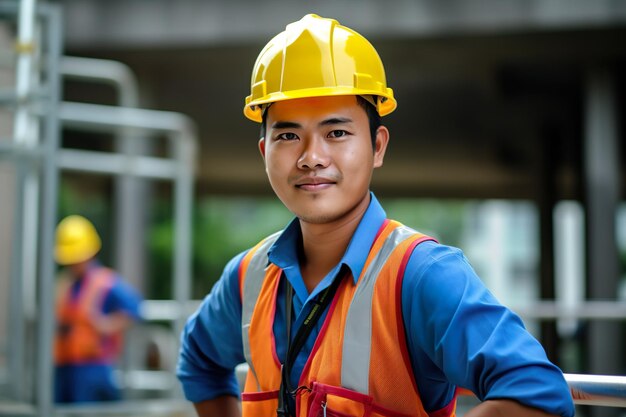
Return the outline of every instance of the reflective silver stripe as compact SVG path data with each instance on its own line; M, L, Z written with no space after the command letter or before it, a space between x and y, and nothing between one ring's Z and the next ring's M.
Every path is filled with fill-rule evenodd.
M347 314L344 332L344 339L342 351L341 383L343 387L368 395L369 387L369 378L372 326L372 303L374 287L380 272L395 248L403 241L417 232L405 226L399 226L387 237L380 250L370 264L367 270L362 274Z
M252 362L249 337L249 329L252 315L265 277L265 273L268 263L268 258L267 253L278 237L281 232L278 232L265 239L258 249L252 256L245 274L244 278L242 302L242 338L244 355L257 384L257 391L261 390L258 378Z

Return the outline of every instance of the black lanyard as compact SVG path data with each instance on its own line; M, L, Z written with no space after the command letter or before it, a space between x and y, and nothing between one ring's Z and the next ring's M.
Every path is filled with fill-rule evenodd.
M333 298L342 280L344 273L340 277L336 277L332 283L324 290L316 300L313 300L314 305L295 335L292 345L290 337L293 289L289 281L285 278L285 303L287 338L287 353L284 362L281 367L281 384L279 392L277 415L280 417L285 417L292 416L289 409L289 396L294 396L297 390L292 391L289 382L290 372L297 356L321 316Z

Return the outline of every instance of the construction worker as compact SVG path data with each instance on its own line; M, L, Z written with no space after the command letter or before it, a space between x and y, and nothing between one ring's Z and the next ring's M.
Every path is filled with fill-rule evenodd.
M251 90L244 107L244 115L261 125L260 151L272 190L296 218L283 229L230 260L222 276L185 327L177 371L187 399L193 402L199 416L239 416L242 408L244 417L275 416L438 416L454 416L458 389L470 390L482 401L465 416L573 416L574 406L561 370L548 360L541 345L526 331L520 318L499 303L485 288L460 250L443 245L387 217L369 187L374 168L381 167L391 135L380 119L397 108L392 89L388 88L382 63L373 46L360 34L332 20L309 14L272 39L259 54L252 73ZM244 360L250 365L241 399L232 369Z
M123 281L116 272L101 265L95 258L101 247L101 240L93 224L82 216L72 215L63 219L56 228L55 260L64 267L57 282L57 294L56 303L57 325L54 347L55 377L55 401L59 403L69 403L99 401L112 401L121 399L121 392L114 378L113 370L123 346L123 334L140 315L141 298L135 289Z

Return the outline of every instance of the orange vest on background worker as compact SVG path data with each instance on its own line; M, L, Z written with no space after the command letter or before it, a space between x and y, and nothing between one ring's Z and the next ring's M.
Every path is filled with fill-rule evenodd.
M401 292L404 269L414 247L421 242L432 239L394 221L387 221L375 241L356 285L351 277L344 277L331 304L320 332L299 381L296 397L296 417L325 415L332 416L363 416L376 417L429 416L423 408L413 374L406 343L401 308ZM261 242L244 257L240 268L242 304L242 333L245 356L250 367L242 396L243 417L268 417L276 415L281 378L281 365L275 350L274 335L272 330L277 296L282 270L273 264L267 265L267 251L277 238L278 233ZM454 417L456 400L447 407L429 415L431 417Z
M90 270L82 279L81 287L77 295L73 297L72 290L73 279L66 277L62 277L59 282L56 302L57 330L54 345L54 355L55 365L70 365L90 363L112 364L119 355L122 344L122 334L102 335L94 326L94 317L101 313L104 301L114 283L115 277L114 273L111 269L103 267L97 267Z

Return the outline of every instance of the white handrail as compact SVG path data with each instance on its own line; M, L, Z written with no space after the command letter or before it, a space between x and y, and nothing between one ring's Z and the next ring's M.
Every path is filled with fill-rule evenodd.
M564 374L565 379L568 384L574 403L578 405L587 405L626 408L626 376L595 375L581 374ZM236 377L242 390L248 368L247 363L242 363L236 369ZM463 390L463 395L471 395L469 391Z
M590 405L616 407L626 408L626 376L594 375L572 374L564 374L565 378L570 388L571 393L575 403L582 405Z
M583 319L606 320L626 320L626 302L622 301L608 301L592 300L570 305L558 302L559 301L536 301L523 306L513 306L510 308L525 319Z
M605 320L626 320L626 302L622 301L587 301L571 306L563 305L558 302L546 301L538 301L525 306L511 307L513 311L520 315L523 319L534 320L546 319L550 320L557 319ZM169 300L145 300L145 306L148 320L165 320L181 316L177 305ZM201 300L189 300L188 311L192 312L200 304Z

